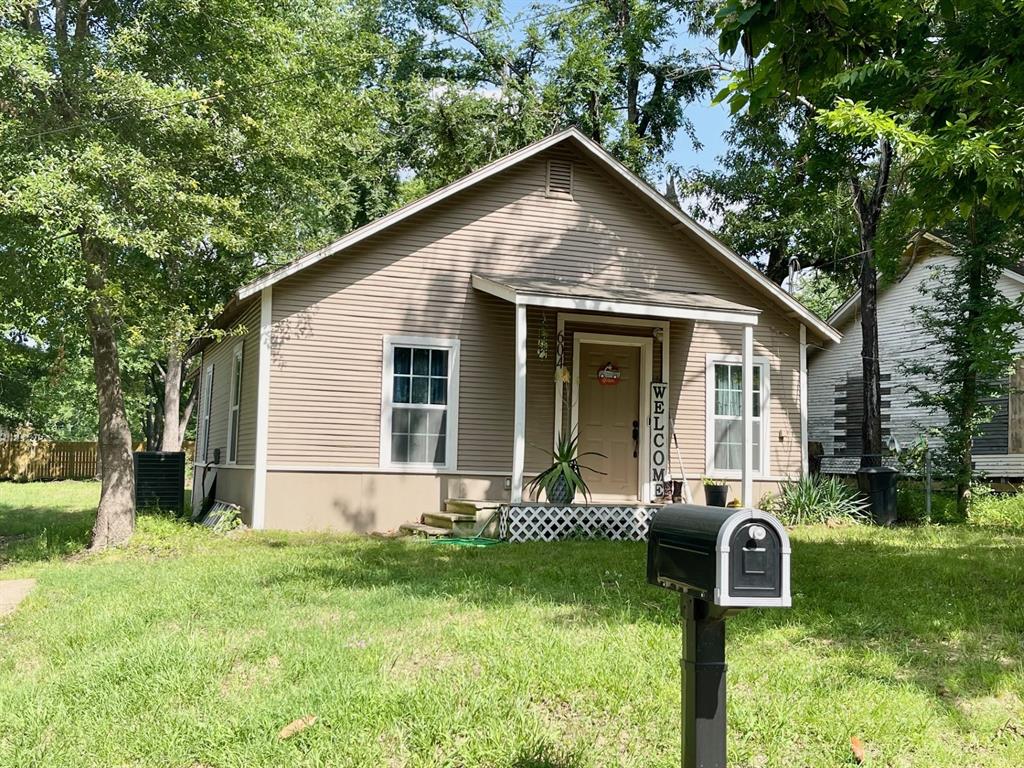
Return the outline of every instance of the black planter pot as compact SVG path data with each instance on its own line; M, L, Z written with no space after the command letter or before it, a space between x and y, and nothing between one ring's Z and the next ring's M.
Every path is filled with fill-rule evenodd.
M728 485L705 485L704 489L706 505L716 507L727 507L729 487Z
M571 488L562 475L559 475L547 492L548 502L554 504L568 504L573 501L574 495Z

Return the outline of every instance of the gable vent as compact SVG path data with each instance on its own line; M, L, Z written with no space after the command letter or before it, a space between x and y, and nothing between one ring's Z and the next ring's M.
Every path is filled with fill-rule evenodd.
M573 184L573 165L570 161L556 160L550 160L547 165L547 185L546 192L548 196L572 198Z

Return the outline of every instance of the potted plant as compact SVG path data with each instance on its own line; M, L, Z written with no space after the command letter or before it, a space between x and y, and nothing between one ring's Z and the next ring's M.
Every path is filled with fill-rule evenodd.
M702 480L705 496L706 506L727 507L729 486L723 481L704 476Z
M566 504L571 503L577 492L582 492L585 498L589 498L590 492L582 474L582 470L605 474L593 469L579 464L580 459L590 456L607 457L595 451L577 455L578 443L578 435L568 434L559 437L555 450L548 452L553 462L550 466L531 480L527 487L536 493L543 490L549 502L555 504Z

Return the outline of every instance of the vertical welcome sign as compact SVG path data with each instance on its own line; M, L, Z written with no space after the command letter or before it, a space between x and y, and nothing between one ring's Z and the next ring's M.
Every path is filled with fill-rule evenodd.
M665 492L665 483L667 479L669 423L667 405L667 383L653 382L651 386L650 412L651 416L650 429L650 458L652 494L654 499L662 498Z

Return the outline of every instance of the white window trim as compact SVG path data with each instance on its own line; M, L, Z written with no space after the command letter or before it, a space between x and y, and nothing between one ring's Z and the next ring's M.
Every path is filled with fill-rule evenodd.
M382 355L381 403L379 462L381 469L421 473L425 470L456 470L458 454L460 341L452 338L419 336L395 336L385 335L383 339ZM393 462L391 458L393 390L393 349L404 346L447 350L449 354L447 409L446 453L444 465L432 463L411 463Z
M227 453L227 465L236 465L239 440L237 435L235 440L234 453L232 449L232 434L239 419L241 402L241 394L240 381L235 381L242 379L244 361L243 356L244 342L240 342L232 349L230 387L228 395L228 420L227 443L226 449ZM238 400L237 405L234 400L237 385L238 387Z
M714 364L724 363L742 365L742 355L708 353L706 357L705 380L706 378L705 423L706 449L705 474L709 477L720 479L742 479L742 470L732 470L716 469L714 465L714 382ZM761 394L760 401L761 441L760 470L752 470L752 478L764 479L770 476L770 395L771 357L754 355L751 359L752 366L761 366Z
M206 367L202 383L201 396L201 405L200 442L201 450L198 454L204 464L207 460L209 455L210 428L212 407L213 391L212 385L215 367L214 363L209 363Z

